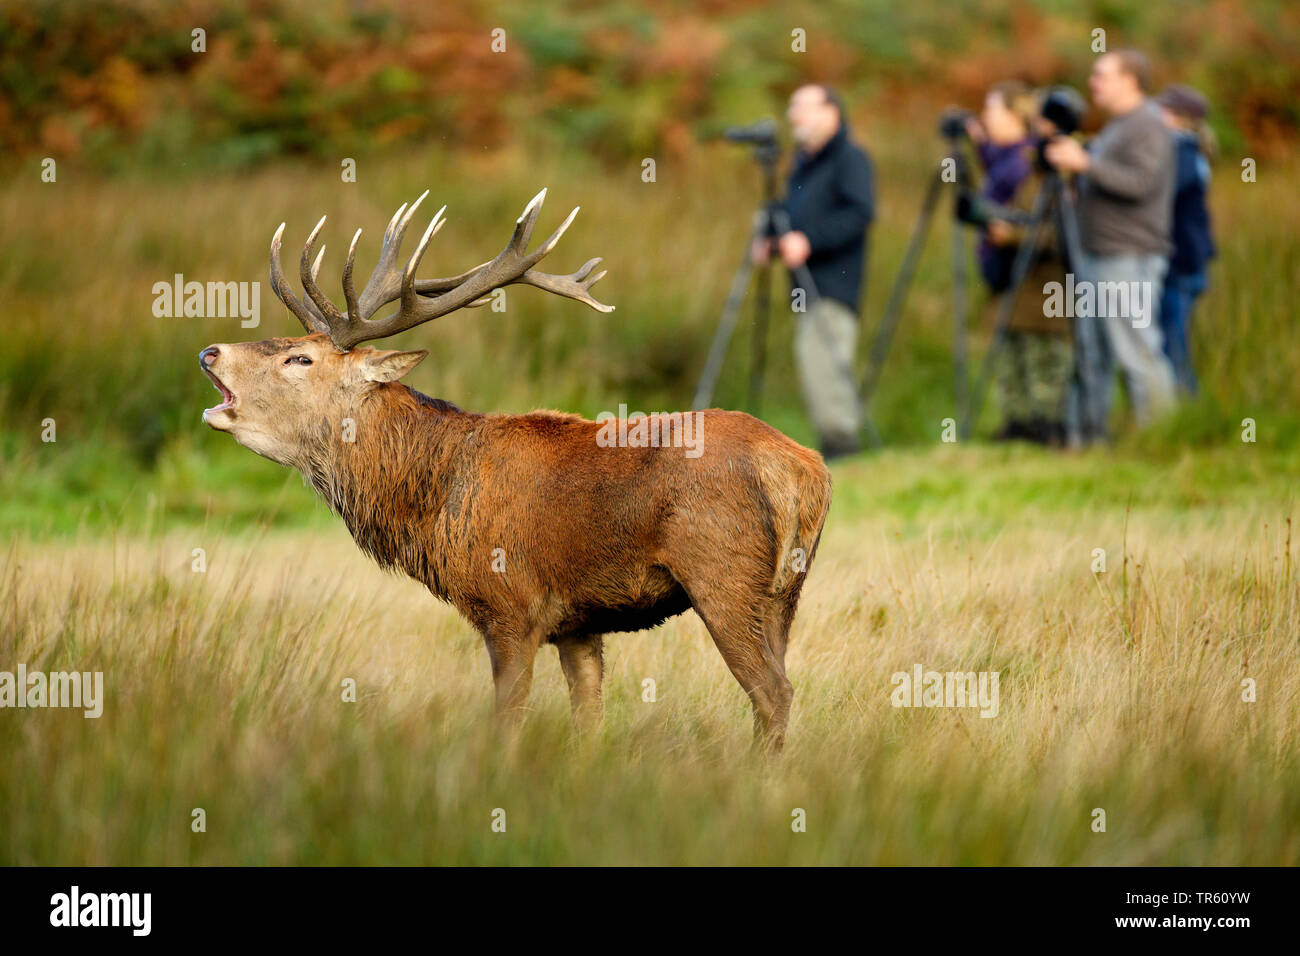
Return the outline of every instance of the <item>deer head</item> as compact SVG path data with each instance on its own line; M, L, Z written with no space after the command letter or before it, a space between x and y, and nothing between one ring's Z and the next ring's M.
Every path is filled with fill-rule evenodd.
M457 276L419 280L414 276L431 238L443 227L445 206L436 213L404 268L397 259L406 229L427 191L408 207L404 203L387 224L377 265L358 296L352 280L360 229L354 234L341 278L346 308L340 309L320 289L316 282L325 248L313 256L325 216L313 228L300 257L300 275L305 297L295 295L286 279L280 257L283 222L271 242L270 279L277 296L302 323L308 335L257 342L210 345L199 353L200 366L223 396L223 402L203 412L203 420L213 429L231 433L241 445L282 464L299 467L351 412L358 412L373 398L413 368L428 354L424 351L394 351L355 347L361 342L388 337L457 310L487 305L491 291L516 282L584 302L603 313L614 309L593 299L589 290L606 272L591 273L602 259L594 257L571 275L551 275L532 268L553 248L578 213L577 206L556 231L533 252L526 251L545 196L545 188L527 204L507 245L495 258ZM372 318L379 309L397 300L397 311L383 319Z

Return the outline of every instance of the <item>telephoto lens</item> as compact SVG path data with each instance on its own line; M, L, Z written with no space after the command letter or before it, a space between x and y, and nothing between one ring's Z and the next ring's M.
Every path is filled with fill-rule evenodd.
M956 108L949 108L944 110L940 117L939 126L940 134L946 138L953 139L964 137L967 133L966 124L974 115L971 111Z
M1050 90L1044 100L1040 112L1041 116L1053 123L1060 134L1071 135L1080 128L1086 108L1086 103L1077 91L1067 86L1057 86Z

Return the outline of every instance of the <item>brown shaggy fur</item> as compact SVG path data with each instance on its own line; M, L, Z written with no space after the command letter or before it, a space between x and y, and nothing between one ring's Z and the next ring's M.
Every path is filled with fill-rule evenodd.
M548 410L518 416L473 414L389 380L347 389L334 385L315 425L285 437L294 450L276 458L299 468L330 507L342 517L358 545L384 567L402 570L458 609L483 635L490 656L499 713L517 718L527 699L535 652L542 643L556 643L578 718L599 718L603 634L649 628L691 607L701 616L727 664L753 703L757 736L776 748L783 742L792 696L784 662L789 629L829 506L832 482L820 456L747 414L720 410L703 411L702 455L689 458L682 447L599 447L600 423ZM257 363L279 362L282 352L223 345L212 370L241 397L230 429L239 439L238 416L265 414L276 400L255 400ZM355 422L355 442L339 441L337 423L345 417ZM364 360L369 348L339 355L341 365ZM331 365L318 373L341 377Z

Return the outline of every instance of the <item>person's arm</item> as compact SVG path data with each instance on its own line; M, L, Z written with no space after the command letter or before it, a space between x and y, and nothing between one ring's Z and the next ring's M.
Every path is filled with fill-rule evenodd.
M1098 188L1119 198L1137 201L1148 195L1156 183L1165 165L1171 161L1172 137L1164 127L1150 124L1129 132L1108 155L1091 155L1087 175Z
M1026 164L1023 170L1017 170L1018 176L1015 194L1008 205L1010 209L1029 215L1033 214L1035 204L1044 185L1042 178L1033 172L1032 167ZM1025 242L1028 237L1030 226L1026 223L1013 223L995 218L989 223L988 236L992 245L1006 247L1017 247ZM1055 225L1045 207L1042 212L1046 217L1038 227L1036 244L1040 251L1050 249L1054 244Z
M862 152L853 149L839 170L837 179L838 205L833 211L810 222L802 229L814 254L836 250L859 240L874 217L874 191L873 172L870 161Z

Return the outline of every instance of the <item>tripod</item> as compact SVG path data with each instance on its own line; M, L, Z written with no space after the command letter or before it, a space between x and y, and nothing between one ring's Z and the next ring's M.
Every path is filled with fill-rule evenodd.
M1054 215L1059 245L1065 252L1067 265L1080 262L1080 245L1077 219L1063 179L1056 171L1049 169L1028 215L1009 213L1007 217L1026 227L1026 235L1018 247L1006 293L1002 297L991 340L972 390L968 386L966 259L962 225L969 219L970 171L958 136L946 132L956 189L954 204L952 245L953 275L954 388L959 437L968 439L979 416L996 361L1005 340L1015 302L1038 251L1038 238L1050 215ZM873 344L860 391L864 403L868 401L878 382L944 182L944 162L932 177Z
M753 155L762 172L764 199L752 218L752 227L739 265L736 271L694 396L693 407L701 410L710 404L741 309L756 271L759 279L754 304L754 327L749 385L749 406L755 415L759 412L766 368L767 341L771 310L771 266L769 262L756 266L751 257L751 249L756 242L778 239L792 230L789 216L776 197L776 167L780 157L780 147L772 142L756 145ZM815 283L806 265L802 264L792 270L810 305L817 301L818 295Z
M967 363L967 252L962 220L962 198L970 189L970 167L957 132L945 130L947 154L931 178L877 332L870 350L867 367L859 391L863 405L863 422L871 423L865 408L879 381L926 238L945 182L955 184L951 240L954 354L954 390L959 430L968 432L970 415ZM871 426L873 444L880 445L879 436ZM952 169L952 178L947 180L945 173Z

